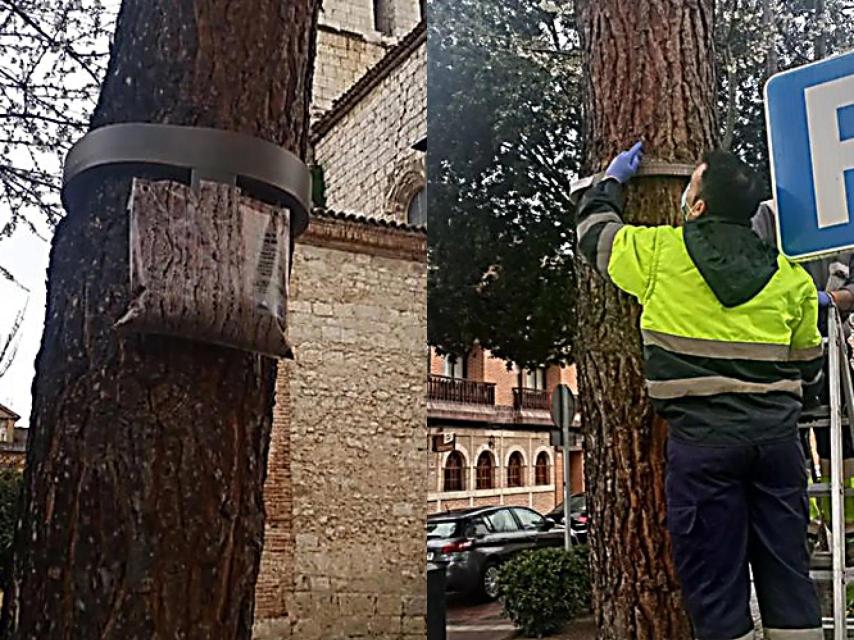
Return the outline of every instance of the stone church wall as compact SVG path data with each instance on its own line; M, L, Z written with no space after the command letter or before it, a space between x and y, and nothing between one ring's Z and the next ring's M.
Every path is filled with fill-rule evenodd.
M291 333L296 359L281 365L265 496L268 517L262 566L257 589L256 639L293 637L302 640L330 640L361 637L389 640L424 640L426 597L424 525L427 509L427 438L425 393L426 351L426 234L406 229L331 218L314 220L305 240L297 246L292 280Z

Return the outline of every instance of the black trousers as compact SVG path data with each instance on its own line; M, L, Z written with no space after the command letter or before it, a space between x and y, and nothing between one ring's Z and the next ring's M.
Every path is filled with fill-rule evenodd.
M668 528L671 534L673 553L687 608L699 640L729 640L751 637L753 623L749 607L751 566L764 627L768 638L789 637L785 630L803 630L797 638L822 640L821 617L816 590L809 576L809 556L806 543L806 534L809 516L804 458L798 438L793 435L790 440L770 444L718 447L692 445L671 438L668 444L666 485Z

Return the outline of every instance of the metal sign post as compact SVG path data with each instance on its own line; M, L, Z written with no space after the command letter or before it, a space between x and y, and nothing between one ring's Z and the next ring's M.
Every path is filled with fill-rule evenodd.
M834 640L845 640L847 636L846 621L845 546L845 525L843 513L844 487L842 481L843 471L842 448L840 376L840 354L842 344L839 332L839 316L836 308L831 306L828 326L829 368L830 379L829 384L831 454L832 573Z
M563 429L564 435L563 457L564 477L564 546L567 551L571 549L571 511L570 507L571 499L571 479L570 458L569 435L569 426Z
M562 437L564 480L564 545L566 550L571 550L571 531L570 508L571 491L570 460L570 430L575 414L575 398L570 388L564 384L558 384L552 394L551 413L554 424L560 430Z
M802 428L829 428L831 477L829 483L813 485L811 496L828 496L830 500L830 520L827 524L830 562L829 570L817 566L809 572L813 579L831 583L832 591L832 614L822 618L823 629L833 631L833 640L846 640L850 621L847 615L847 587L854 577L854 568L846 566L845 511L846 486L843 459L843 430L847 417L849 434L854 438L854 391L848 359L843 327L838 309L832 305L828 311L828 331L827 346L829 403L827 417L816 416L808 417Z

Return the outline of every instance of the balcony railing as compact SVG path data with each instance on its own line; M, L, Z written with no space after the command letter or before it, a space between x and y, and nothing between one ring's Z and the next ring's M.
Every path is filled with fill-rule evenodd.
M431 374L428 379L428 398L432 400L478 404L495 405L495 383L453 378Z
M513 403L514 409L541 410L550 410L550 395L548 391L525 388L513 388Z

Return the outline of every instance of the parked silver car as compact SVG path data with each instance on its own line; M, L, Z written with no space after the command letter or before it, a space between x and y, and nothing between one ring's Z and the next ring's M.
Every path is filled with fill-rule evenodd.
M459 510L429 515L427 522L427 562L446 563L446 591L490 599L497 597L497 578L500 565L519 552L531 549L562 546L564 541L564 529L530 508L501 506Z

